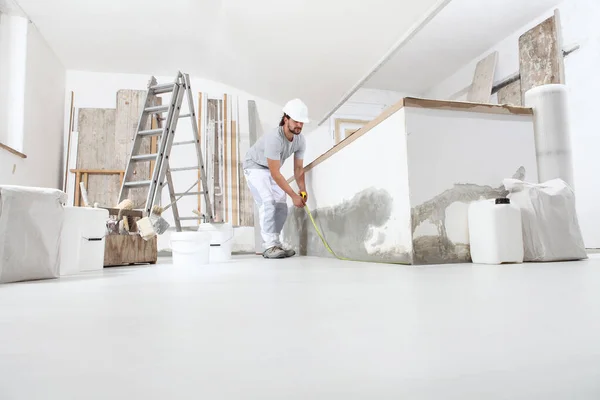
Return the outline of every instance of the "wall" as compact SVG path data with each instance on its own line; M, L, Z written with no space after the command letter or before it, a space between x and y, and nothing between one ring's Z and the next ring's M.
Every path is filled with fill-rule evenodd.
M0 136L0 142L15 150L22 152L23 148L25 85L27 69L27 43L29 23L24 17L0 13Z
M597 204L597 200L600 196L600 188L597 184L596 173L600 168L600 159L597 155L597 150L600 146L600 138L597 134L597 96L600 91L600 76L597 71L597 67L600 63L600 27L597 22L600 18L600 3L595 0L567 0L559 5L563 35L563 46L568 49L575 45L581 45L580 49L566 57L565 62L566 83L570 90L570 106L574 177L577 200L577 209L586 248L600 248L600 208ZM426 96L432 98L449 98L470 84L477 60L494 50L499 50L499 61L495 77L498 81L518 71L518 36L553 14L553 10L549 10L538 18L525 26L455 73L449 78L428 90Z
M60 61L50 48L34 25L28 24L25 95L24 134L23 152L27 155L26 159L20 158L0 148L0 184L31 186L54 188L61 188L61 156L63 132L65 77L66 70Z

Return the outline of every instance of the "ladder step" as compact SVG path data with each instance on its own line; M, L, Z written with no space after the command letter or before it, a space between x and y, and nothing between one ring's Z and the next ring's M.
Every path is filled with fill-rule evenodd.
M173 92L174 88L174 84L173 83L169 83L167 84L161 84L154 86L153 85L150 89L155 93L153 94L160 94Z
M172 143L172 146L185 145L194 144L197 142L194 140L190 140L192 141L188 141L176 142Z
M145 161L152 160L156 159L157 155L156 153L154 154L146 154L133 156L131 157L132 161Z
M162 134L163 132L163 128L158 128L160 129L156 129L140 131L137 133L142 136L157 136Z
M180 217L179 219L180 221L195 220L199 220L204 218L201 217Z
M179 118L188 118L192 116L192 114L182 114L184 115L180 115Z
M148 180L146 181L135 181L125 182L124 185L126 187L139 187L150 186L150 185L152 181Z
M162 106L155 106L149 107L145 109L145 112L152 113L161 113L166 112L168 111L170 106L168 105L164 106L160 105Z
M200 168L196 166L192 167L186 167L174 168L170 168L171 173L172 172L189 171L195 170L199 170Z
M200 192L195 192L179 193L175 193L174 196L177 197L186 196L190 196L201 195L206 193L206 191L202 191Z

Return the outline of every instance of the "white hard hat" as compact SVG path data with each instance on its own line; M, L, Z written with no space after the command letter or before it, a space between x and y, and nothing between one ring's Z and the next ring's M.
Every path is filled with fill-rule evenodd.
M299 99L293 99L288 102L283 108L283 112L291 117L293 120L304 123L309 123L308 113L308 109L306 105Z

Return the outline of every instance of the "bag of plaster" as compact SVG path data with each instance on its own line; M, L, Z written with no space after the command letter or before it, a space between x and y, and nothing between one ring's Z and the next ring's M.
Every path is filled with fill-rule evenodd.
M565 261L586 259L587 255L577 216L574 191L562 179L553 179L540 184L529 183L514 179L505 179L504 184L512 203L520 207L522 216L522 223L524 247L524 261L537 262Z

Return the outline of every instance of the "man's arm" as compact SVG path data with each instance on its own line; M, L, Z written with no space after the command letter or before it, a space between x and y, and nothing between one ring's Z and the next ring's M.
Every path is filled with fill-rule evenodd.
M286 192L289 196L293 198L296 196L298 196L287 182L287 181L280 171L280 161L267 158L268 165L271 175L280 188Z
M305 178L303 164L303 160L304 159L295 157L294 160L294 175L295 179L300 191L302 192L306 192Z

